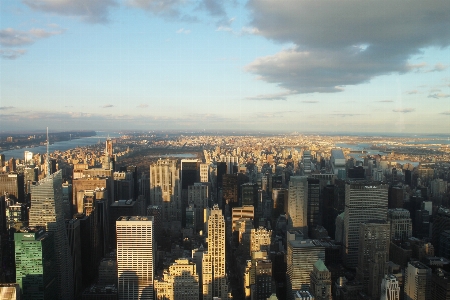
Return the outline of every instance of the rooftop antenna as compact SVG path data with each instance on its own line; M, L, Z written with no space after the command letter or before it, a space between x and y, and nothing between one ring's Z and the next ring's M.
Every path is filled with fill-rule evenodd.
M47 154L46 158L47 162L47 177L51 176L50 175L50 168L49 151L49 142L48 127L47 128Z

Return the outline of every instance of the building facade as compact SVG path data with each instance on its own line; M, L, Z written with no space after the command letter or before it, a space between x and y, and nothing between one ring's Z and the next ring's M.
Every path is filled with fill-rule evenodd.
M382 220L386 221L387 217L388 201L388 185L378 182L370 182L364 181L360 182L354 181L348 181L345 186L345 207L344 220L343 253L344 265L349 268L355 268L358 263L359 233L359 225L364 222L374 220Z
M153 224L153 217L133 216L128 216L124 217L119 217L116 222L117 246L117 269L119 300L153 300L154 256L154 252L153 245L154 241Z

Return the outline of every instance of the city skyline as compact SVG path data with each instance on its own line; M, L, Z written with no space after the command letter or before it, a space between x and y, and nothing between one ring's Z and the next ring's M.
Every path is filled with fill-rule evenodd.
M446 134L450 125L450 8L447 0L435 0L429 3L417 0L408 1L407 6L401 1L306 1L280 1L266 0L230 1L204 0L200 1L118 0L86 1L25 0L3 2L0 11L2 22L0 29L0 89L0 129L7 130L43 129L47 127L60 129L133 130L213 130L307 132L333 132Z

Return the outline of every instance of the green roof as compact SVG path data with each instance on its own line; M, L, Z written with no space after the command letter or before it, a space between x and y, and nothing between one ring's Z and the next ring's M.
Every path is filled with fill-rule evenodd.
M324 263L321 259L319 259L315 262L314 266L320 271L328 271L328 270Z

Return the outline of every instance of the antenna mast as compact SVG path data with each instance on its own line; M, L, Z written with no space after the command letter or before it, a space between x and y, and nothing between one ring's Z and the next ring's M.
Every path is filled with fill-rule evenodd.
M49 142L48 127L47 128L47 154L46 158L47 162L47 177L51 176L50 175L50 167L49 150Z

